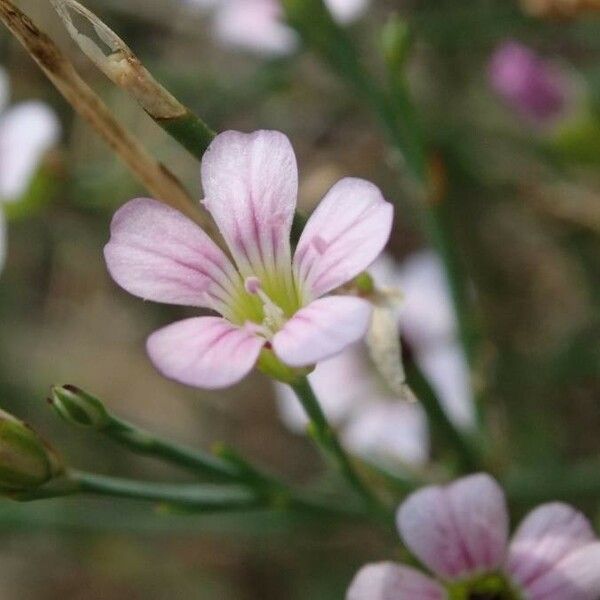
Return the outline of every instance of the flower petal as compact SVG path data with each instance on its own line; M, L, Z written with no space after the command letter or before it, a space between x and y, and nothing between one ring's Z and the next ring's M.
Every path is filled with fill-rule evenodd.
M18 104L6 111L0 120L0 197L4 201L18 200L25 192L45 152L58 141L60 133L60 126L57 118L50 108L40 102L32 101Z
M296 159L289 140L284 134L274 131L258 131L250 134L228 131L217 136L208 149L202 161L202 181L206 198L203 202L211 213L227 243L240 270L245 277L254 276L259 278L266 293L270 295L269 282L264 280L265 275L285 272L290 279L290 231L297 199L298 179Z
M217 36L221 42L227 45L262 54L271 55L284 55L293 52L299 43L295 32L282 21L281 7L277 1L269 0L230 0L217 7L214 26Z
M365 406L351 418L342 435L342 444L353 453L366 459L392 467L401 462L416 466L422 466L427 460L429 452L429 442L426 416L419 404L397 400L370 404ZM349 385L339 381L340 386Z
M484 474L478 474L460 479L447 487L431 486L418 491L410 496L400 507L398 514L398 525L403 539L418 558L435 573L444 579L451 580L497 569L503 561L508 535L508 515L502 490L492 478Z
M543 576L526 588L525 592L527 600L597 600L600 596L600 541L586 545L571 553Z
M346 600L445 600L447 595L440 585L417 570L389 562L369 564L362 568L355 576L346 594Z
M506 569L512 580L519 586L525 589L537 579L553 569L556 564L576 549L593 541L595 536L590 524L584 515L567 505L559 503L550 503L539 507L531 512L524 520L515 533L510 545Z
M251 328L237 327L224 319L216 317L197 317L174 323L152 334L147 341L147 351L156 368L166 377L187 385L208 389L224 388L238 382L250 372L257 360L265 340L257 335Z
M111 226L111 238L104 251L107 267L114 280L127 291L145 299L173 304L214 308L223 313L227 312L227 305L237 289L242 285L241 280L228 258L198 226L178 211L152 199L139 198L128 202L115 213Z
M352 22L360 17L367 9L369 2L368 0L326 0L326 4L336 20L343 24Z
M415 353L415 361L429 381L438 395L445 411L452 421L462 428L467 429L472 428L475 423L474 401L471 389L469 368L462 347L457 343L443 343L435 347L431 347Z
M334 297L320 298L298 311L273 338L272 342L275 353L283 362L293 367L301 367L311 365L335 355L365 335L369 324L372 308L368 302L354 297Z
M294 259L294 267L297 280L306 301L317 298L347 282L367 268L380 254L387 242L391 231L393 216L393 206L385 201L379 189L365 180L350 178L345 178L333 186L311 216L300 238Z
M449 288L443 266L437 254L430 250L423 250L412 254L404 260L400 268L392 269L390 276L403 292L404 300L401 307L400 320L402 332L412 347L417 351L454 341L457 336L457 324Z

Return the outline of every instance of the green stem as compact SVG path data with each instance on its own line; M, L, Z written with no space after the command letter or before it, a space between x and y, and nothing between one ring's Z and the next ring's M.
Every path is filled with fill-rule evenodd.
M124 421L112 415L109 415L109 423L99 431L114 441L137 453L158 458L181 467L198 475L224 480L238 480L240 472L230 463L201 450L193 449L158 437L151 433Z
M262 499L257 493L243 486L206 484L167 484L152 482L143 482L119 478L107 477L84 472L74 471L68 474L68 480L74 484L74 493L85 493L95 495L166 503L196 510L237 510L256 507L262 505Z
M381 508L379 501L367 487L358 475L349 457L343 449L335 432L329 424L307 378L303 377L291 386L304 409L310 421L309 432L329 462L333 464L350 486L368 506L380 512Z
M400 70L390 73L390 92L385 90L370 76L361 63L360 56L352 40L335 22L322 0L283 0L288 20L298 31L307 45L320 55L331 68L335 72L355 90L379 118L393 146L401 152L411 173L420 184L427 185L429 177L427 170L427 144L404 73ZM462 270L456 244L451 234L446 203L427 207L427 227L430 236L444 264L459 325L459 333L467 359L472 371L476 369L477 339L468 292L467 279ZM484 419L481 398L477 397L476 405L478 425L482 426Z
M12 494L13 499L24 502L84 494L162 503L184 512L235 511L254 510L259 508L282 511L292 511L309 516L325 516L329 518L344 518L361 519L368 516L364 511L347 503L343 505L333 503L317 496L294 492L281 483L273 482L268 486L249 486L242 482L237 484L176 484L152 482L144 482L128 479L103 476L92 473L70 470L65 476L35 490Z
M406 365L406 374L408 383L419 399L427 415L432 427L446 442L454 451L459 459L462 470L468 472L482 468L482 459L472 439L458 429L448 417L431 385L415 364Z
M425 149L414 109L407 88L397 89L393 98L376 83L363 66L360 55L352 41L345 32L335 21L322 0L282 0L288 21L298 32L307 46L312 49L343 79L354 88L355 92L369 104L384 126L391 141L401 152L413 176L422 184L426 181Z
M153 117L154 121L195 157L201 160L209 145L216 135L197 115L188 110L186 114L179 117L166 119Z

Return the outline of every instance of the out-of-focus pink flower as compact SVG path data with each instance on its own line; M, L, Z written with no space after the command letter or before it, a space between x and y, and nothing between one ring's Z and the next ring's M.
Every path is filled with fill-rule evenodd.
M458 341L457 324L448 286L442 264L437 255L432 250L422 250L407 257L399 267L390 262L377 261L374 266L376 274L389 285L397 286L404 293L399 315L400 330L417 364L435 389L448 415L457 425L468 428L474 424L474 407L468 366L462 349Z
M489 65L489 78L491 87L499 95L517 112L523 117L540 124L553 122L565 115L572 93L572 85L566 74L556 65L542 58L526 46L515 41L509 41L504 43L495 50Z
M391 466L401 462L417 466L426 463L429 448L426 418L419 403L410 403L398 397L383 380L372 361L365 343L361 341L336 356L319 364L308 377L330 423L339 429L342 443L349 451L366 459ZM291 389L287 386L275 383L279 410L284 423L293 431L300 432L305 431L308 421Z
M297 34L284 22L283 10L278 0L185 0L189 3L198 5L203 8L214 7L215 31L217 36L224 44L260 53L276 55L288 54L298 46ZM349 23L360 17L368 6L370 0L324 0L334 17L341 23Z
M25 192L41 159L50 147L57 143L60 133L60 127L57 117L45 104L35 101L22 102L6 109L10 93L8 78L4 71L0 68L0 271L4 263L6 254L6 226L1 204L19 200Z
M489 475L479 474L460 479L450 485L426 487L408 497L398 510L397 523L401 536L408 547L435 578L429 577L415 569L392 563L380 563L366 566L357 574L347 593L347 600L446 600L453 597L451 593L458 584L466 597L508 597L523 600L597 600L600 594L600 543L586 518L570 506L559 503L551 503L540 506L527 515L509 542L509 520L503 491Z
M273 374L273 361L284 369L310 366L337 354L366 334L371 314L371 304L357 297L325 295L359 274L380 254L391 232L393 209L375 185L361 179L345 178L332 187L308 221L292 258L289 235L297 199L298 176L295 155L287 137L276 131L260 131L248 134L231 131L217 135L202 160L202 183L206 197L203 203L215 220L231 252L234 264L198 226L180 213L156 201L142 198L130 201L115 214L105 255L109 271L116 282L129 292L148 300L213 309L223 317L197 317L175 323L151 335L146 346L152 362L164 375L185 384L206 388L222 388L241 380L259 361L259 367Z

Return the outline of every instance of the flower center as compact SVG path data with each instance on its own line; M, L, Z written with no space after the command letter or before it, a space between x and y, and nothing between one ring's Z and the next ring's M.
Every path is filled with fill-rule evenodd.
M492 574L478 577L467 581L451 584L448 590L450 600L522 600L521 595L516 592L504 576L499 574Z
M257 296L262 303L263 315L263 319L261 324L262 332L267 339L271 339L283 326L287 320L284 310L269 297L262 287L260 280L255 277L248 277L245 281L245 289L249 294Z

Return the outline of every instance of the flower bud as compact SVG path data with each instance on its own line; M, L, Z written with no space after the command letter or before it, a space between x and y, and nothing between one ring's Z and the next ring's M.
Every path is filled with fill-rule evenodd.
M526 46L515 41L508 41L499 46L495 51L489 64L489 76L491 87L508 105L525 118L540 125L552 123L564 117L570 104L571 84L566 73L555 64L542 58Z
M47 445L41 437L24 423L0 409L0 492L20 492L32 490L46 483L63 472L63 465L54 450Z
M84 427L87 427L99 430L106 426L109 421L109 415L103 404L97 398L74 386L70 385L56 386L52 388L49 402L60 416L69 423Z

